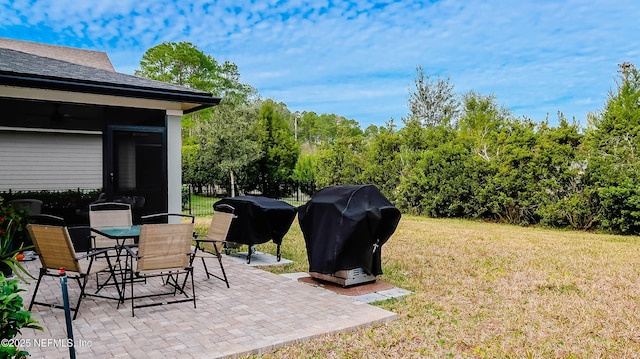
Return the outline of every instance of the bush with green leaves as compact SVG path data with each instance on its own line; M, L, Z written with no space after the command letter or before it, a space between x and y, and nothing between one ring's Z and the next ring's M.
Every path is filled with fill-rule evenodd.
M591 127L587 133L585 142L589 150L589 159L585 171L585 177L588 181L587 185L594 194L599 207L598 212L599 222L602 229L616 233L629 234L640 234L640 190L636 187L640 181L640 128L640 71L630 63L619 64L620 77L615 91L611 91L604 110L597 115L591 117Z
M0 339L12 339L19 334L22 334L21 330L25 328L40 330L44 329L38 325L38 321L31 317L31 312L23 309L23 299L19 293L26 290L20 289L18 285L18 280L5 278L4 275L0 274L0 313L1 317L0 328ZM29 353L10 344L4 344L0 346L0 358L25 358Z
M33 278L20 263L16 258L16 255L25 250L33 248L33 246L23 247L23 243L19 240L19 236L26 230L26 221L24 211L16 210L8 205L4 204L0 196L0 267L7 267L17 276L22 280L26 281L23 274Z

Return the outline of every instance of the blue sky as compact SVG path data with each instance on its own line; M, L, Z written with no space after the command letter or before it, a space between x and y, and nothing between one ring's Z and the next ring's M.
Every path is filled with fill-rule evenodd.
M547 114L554 125L559 111L585 124L586 113L601 110L617 76L617 64L625 61L640 65L640 3L636 0L463 0L379 2L373 1L332 1L272 0L268 1L128 0L73 1L69 0L0 0L0 37L40 42L103 51L107 52L117 71L132 74L147 49L166 41L188 41L219 61L228 60L238 65L242 81L257 88L262 97L285 103L291 111L314 111L318 113L334 113L359 122L363 128L370 124L382 125L392 117L398 122L408 114L407 99L419 65L432 77L449 77L456 93L463 94L471 90L484 95L495 94L498 103L511 110L515 116L526 116L536 121L544 120Z

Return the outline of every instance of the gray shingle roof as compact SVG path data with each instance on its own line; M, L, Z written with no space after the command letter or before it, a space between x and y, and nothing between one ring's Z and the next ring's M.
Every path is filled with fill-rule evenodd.
M60 46L12 39L4 38L0 38L0 48L10 49L44 57L65 61L81 65L105 70L115 72L115 70L108 56L105 52Z
M7 85L56 89L77 92L105 94L130 97L145 98L198 103L209 106L219 103L220 99L214 98L210 93L185 87L120 73L81 65L69 62L4 48L0 48L0 84Z

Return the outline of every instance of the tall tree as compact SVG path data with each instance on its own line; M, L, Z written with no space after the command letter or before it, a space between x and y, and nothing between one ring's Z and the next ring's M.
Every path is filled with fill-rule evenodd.
M502 108L497 104L493 95L485 96L471 91L463 96L463 110L459 120L458 127L461 133L472 138L474 143L474 152L487 162L499 154L499 150L496 146L496 136L502 126L506 124L510 115L508 111Z
M198 141L197 161L185 161L185 166L194 165L202 170L194 172L202 177L203 171L208 184L219 184L229 189L232 196L234 196L236 188L246 186L248 179L246 175L247 168L262 156L262 150L256 134L253 130L256 125L258 114L257 106L250 104L235 104L230 98L226 98L212 111L212 119L199 123L196 137Z
M311 195L315 190L316 179L317 157L315 154L309 153L303 153L298 159L295 166L294 170L292 174L292 179L296 181L303 192Z
M401 138L398 133L390 126L380 128L369 126L365 132L367 139L364 152L365 164L363 171L363 176L366 182L376 185L386 197L392 200L396 194L395 191L400 181L402 174L402 162L400 158Z
M231 190L235 189L236 177L246 164L259 157L259 149L254 148L255 139L246 136L249 132L247 128L257 121L257 112L252 115L249 104L256 92L251 86L241 83L237 66L230 61L226 61L221 64L213 57L204 53L190 42L165 42L147 50L142 58L139 69L135 71L135 75L209 92L224 99L219 106L190 114L182 117L183 137L183 181L197 186L228 183Z
M316 178L319 188L332 185L353 184L363 184L363 178L362 174L365 166L364 151L364 136L361 131L357 132L358 128L353 128L351 122L340 122L338 126L336 138L322 144L317 156L317 169Z
M536 123L527 119L510 119L499 131L496 136L499 155L486 165L494 169L492 180L482 190L481 194L488 199L487 205L498 219L505 222L515 224L530 224L535 221L534 214L536 203L532 197L537 187L537 182L535 176L535 153L533 149L537 144Z
M445 79L438 77L435 81L431 79L430 75L425 75L423 68L420 66L416 68L417 76L414 82L415 89L410 93L408 102L410 111L410 119L418 120L423 126L452 125L456 123L459 112L459 102L453 92L454 87L450 82L449 78Z
M539 204L536 212L540 217L541 224L562 227L570 226L576 229L589 229L595 222L596 208L592 206L593 200L590 192L586 190L584 179L584 171L586 164L582 142L584 137L580 132L580 127L577 122L571 123L559 112L558 127L550 127L546 121L540 124L537 133L538 140L537 145L534 149L536 178L538 182L537 193L532 194Z
M303 143L306 142L313 146L319 145L323 142L335 139L337 132L338 121L339 123L342 118L336 115L324 113L319 115L314 112L310 112L304 111L298 120L298 140Z
M165 42L147 50L144 55L140 63L141 68L134 72L135 75L169 83L185 86L205 91L212 92L217 91L216 80L220 71L220 67L214 58L205 54L192 44L188 42Z
M619 64L619 78L616 82L616 91L610 91L604 110L591 118L593 127L589 129L587 136L590 152L586 176L590 186L596 193L596 198L600 207L598 215L602 228L616 232L640 234L640 190L637 185L640 181L640 101L640 73L634 65L629 63Z
M280 197L290 190L289 186L294 168L301 149L294 139L294 135L289 126L289 118L291 114L284 104L279 104L271 100L265 100L260 107L256 131L263 156L257 162L257 183L262 192L266 196Z
M165 42L147 50L144 54L140 64L140 68L134 72L135 75L204 91L209 92L219 97L223 97L229 93L244 99L254 91L251 86L240 83L240 77L237 66L229 61L219 64L214 57L203 52L190 42Z

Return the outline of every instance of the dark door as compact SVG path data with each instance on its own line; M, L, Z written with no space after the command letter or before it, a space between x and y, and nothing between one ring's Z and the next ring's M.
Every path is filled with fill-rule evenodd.
M107 199L114 200L124 197L144 197L144 206L134 209L137 215L163 212L167 212L167 181L166 158L166 142L165 129L160 127L113 126L109 128L107 140L107 184L106 189Z

